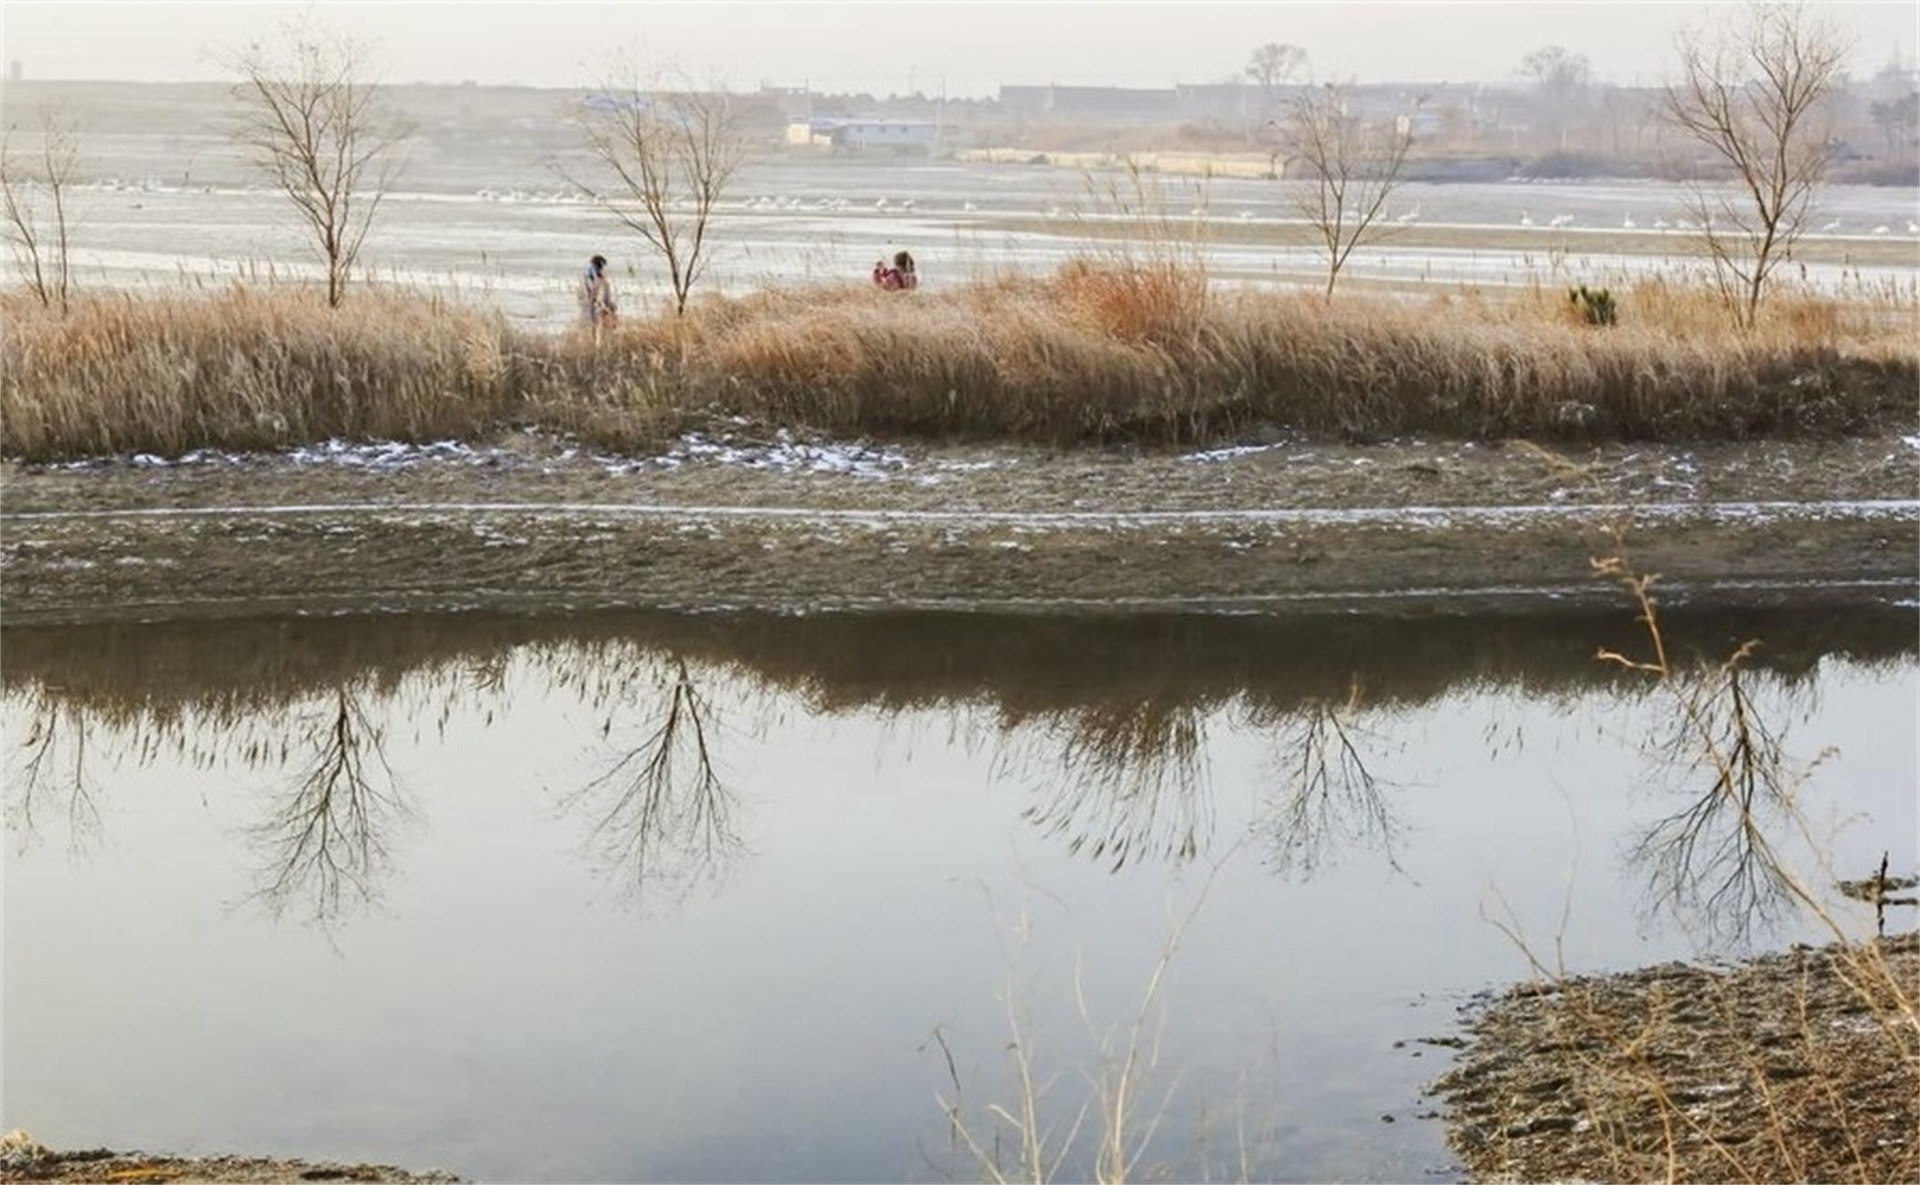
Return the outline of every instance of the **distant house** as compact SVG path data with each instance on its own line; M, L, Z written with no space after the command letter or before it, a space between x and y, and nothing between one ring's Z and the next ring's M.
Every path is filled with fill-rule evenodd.
M1131 88L1112 86L1063 86L1003 85L999 88L999 101L1003 111L1016 116L1076 117L1171 118L1177 113L1177 98L1175 89Z
M932 121L901 119L823 117L789 122L786 140L789 145L825 147L840 151L887 151L911 153L929 151L935 140L936 126Z
M1265 114L1270 102L1269 94L1260 87L1236 82L1202 84L1178 84L1175 89L1177 110L1180 116L1187 119L1227 119L1242 120Z

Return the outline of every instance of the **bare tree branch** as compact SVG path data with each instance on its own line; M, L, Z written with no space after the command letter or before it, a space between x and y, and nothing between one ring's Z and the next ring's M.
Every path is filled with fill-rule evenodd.
M70 192L78 177L79 139L77 126L52 107L42 111L39 148L30 163L24 163L12 152L13 127L9 126L0 144L0 234L12 249L16 266L34 297L45 307L68 311L72 287Z
M593 176L562 166L557 170L563 179L640 239L664 265L676 313L684 312L689 296L710 262L712 217L744 156L745 139L727 94L683 89L669 90L646 79L634 54L617 58L592 96L580 105L578 121Z
M253 44L227 55L223 64L236 79L233 90L244 111L235 135L270 183L290 201L325 267L328 304L338 306L344 298L345 287L374 218L399 169L394 150L405 132L388 114L378 86L371 76L371 50L367 43L300 20L283 26L274 42Z
M1285 132L1291 155L1306 171L1294 193L1295 206L1311 226L1327 258L1327 297L1331 298L1341 270L1357 246L1376 241L1394 227L1380 219L1397 185L1412 142L1411 117L1402 114L1387 125L1366 125L1353 110L1353 91L1350 85L1329 84L1293 98Z
M1831 140L1824 116L1826 101L1841 82L1847 46L1835 28L1800 5L1764 4L1744 9L1711 28L1684 30L1678 43L1682 75L1665 90L1664 111L1669 124L1707 150L1718 172L1732 176L1731 191L1695 182L1689 200L1721 293L1741 325L1754 324L1768 282L1810 222L1816 196L1831 160Z

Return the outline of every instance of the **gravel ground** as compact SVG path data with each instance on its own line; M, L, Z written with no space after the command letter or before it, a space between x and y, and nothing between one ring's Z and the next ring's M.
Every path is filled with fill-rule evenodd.
M1611 552L1623 526L1634 562L1678 591L1709 590L1718 598L1913 595L1920 450L1910 438L1775 442L1688 448L1611 445L1557 460L1524 447L1410 441L1361 447L1277 440L1191 453L810 442L742 427L718 437L689 437L659 457L608 458L533 437L480 446L333 445L269 457L136 458L63 467L8 466L0 476L0 589L13 622L287 609L566 608L615 606L804 609L893 606L1126 606L1238 608L1297 603L1341 607L1405 601L1465 608L1617 597L1590 575L1590 558Z
M115 1152L104 1149L62 1152L40 1147L26 1133L15 1131L0 1140L0 1181L122 1182L126 1183L195 1182L228 1183L278 1183L328 1181L419 1183L457 1182L460 1178L441 1172L410 1172L393 1166L232 1156L200 1157L153 1156L136 1152Z
M1796 948L1727 967L1676 963L1625 973L1528 984L1468 1005L1470 1040L1459 1064L1435 1084L1434 1093L1446 1102L1450 1143L1476 1179L1494 1181L1912 1181L1920 1178L1920 1025L1912 1012L1920 984L1920 945L1910 933L1857 947Z

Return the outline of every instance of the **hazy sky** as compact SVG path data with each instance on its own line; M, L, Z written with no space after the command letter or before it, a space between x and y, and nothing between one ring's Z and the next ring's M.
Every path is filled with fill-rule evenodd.
M1654 82L1667 70L1674 31L1707 11L1697 3L1344 3L1143 4L951 3L576 4L466 3L317 3L324 20L377 39L389 80L573 85L599 46L636 41L694 75L749 89L762 81L837 90L912 91L988 94L1001 82L1107 83L1144 86L1219 79L1242 66L1252 45L1278 39L1306 47L1318 75L1425 81L1510 80L1519 57L1540 44L1559 43L1589 54L1600 77ZM0 12L6 59L23 61L29 78L180 80L218 77L205 58L206 47L245 40L303 6L283 4L4 0ZM1918 1L1818 4L1855 39L1854 71L1872 72L1898 53L1911 61L1920 17Z

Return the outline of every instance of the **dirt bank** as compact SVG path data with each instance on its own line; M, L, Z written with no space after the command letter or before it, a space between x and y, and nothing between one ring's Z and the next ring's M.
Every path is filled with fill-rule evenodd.
M1476 1179L1618 1181L1838 1180L1884 1182L1920 1180L1920 1026L1912 1012L1920 979L1920 944L1908 934L1858 947L1797 948L1728 967L1673 963L1628 973L1529 984L1468 1006L1471 1039L1460 1063L1434 1086L1448 1106L1449 1141Z
M271 457L195 456L179 464L154 458L63 468L6 468L0 587L10 622L113 616L182 616L267 607L305 610L628 606L805 609L875 605L1128 605L1225 607L1445 602L1462 606L1612 599L1619 591L1594 581L1588 563L1623 525L1637 567L1662 574L1671 590L1735 599L1912 595L1920 451L1902 438L1758 443L1691 448L1614 445L1576 455L1578 471L1521 448L1413 441L1361 447L1278 441L1194 453L810 443L743 429L727 438L690 437L659 457L613 458L526 436L483 446L342 446Z
M393 1166L232 1156L200 1157L153 1156L136 1152L114 1152L106 1149L60 1152L40 1147L22 1132L9 1133L0 1149L0 1181L39 1181L145 1183L289 1183L330 1181L421 1183L458 1182L459 1178L442 1172L410 1172Z

